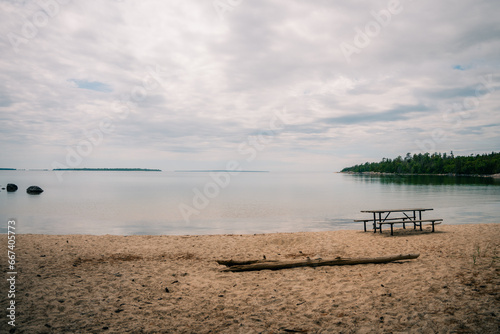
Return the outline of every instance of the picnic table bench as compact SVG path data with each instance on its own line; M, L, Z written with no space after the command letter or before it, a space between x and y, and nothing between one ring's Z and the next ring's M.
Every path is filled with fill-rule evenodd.
M407 209L400 209L378 210L365 210L360 212L367 213L372 213L374 217L366 219L356 219L355 222L364 222L364 231L367 232L366 223L372 221L374 233L378 230L382 233L382 226L387 223L391 228L391 235L393 235L393 226L396 224L402 224L404 229L406 228L406 224L413 224L414 228L420 227L421 232L422 230L422 223L427 222L431 223L432 227L432 232L435 232L435 225L441 224L444 219L422 219L422 212L433 210L432 208L411 208ZM389 217L391 213L402 213L402 217ZM417 217L417 211L418 213L418 220Z

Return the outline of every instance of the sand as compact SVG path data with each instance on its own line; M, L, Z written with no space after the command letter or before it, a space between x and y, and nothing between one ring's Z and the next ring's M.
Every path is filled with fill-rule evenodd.
M16 247L17 274L16 283L16 330L6 323L10 320L2 315L0 332L31 333L384 333L500 333L500 224L438 225L436 233L397 229L394 235L357 231L344 231L242 235L190 236L158 236L18 235ZM284 270L234 273L221 271L216 259L259 259L265 255L267 259L296 259L319 256L323 258L384 256L402 253L420 253L420 258L394 263L312 268L297 268ZM5 278L7 270L7 235L1 235L1 265ZM3 310L8 305L6 280L3 280L0 300Z

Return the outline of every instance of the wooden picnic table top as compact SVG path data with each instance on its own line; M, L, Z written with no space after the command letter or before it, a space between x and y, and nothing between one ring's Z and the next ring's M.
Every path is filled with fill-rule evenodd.
M408 209L395 209L377 210L364 210L360 212L365 213L379 213L394 212L398 212L417 211L429 211L434 209L432 208L410 208Z

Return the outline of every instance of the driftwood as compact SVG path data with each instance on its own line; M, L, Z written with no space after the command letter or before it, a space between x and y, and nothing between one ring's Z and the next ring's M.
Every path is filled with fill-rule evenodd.
M386 263L401 260L414 259L418 258L420 254L401 254L399 255L395 255L382 257L368 258L343 258L339 257L334 259L310 259L304 260L284 261L264 260L242 261L227 260L229 261L220 260L216 261L220 264L229 266L221 271L239 272L243 271L274 270L299 267L313 267L326 266L345 265L368 264Z
M270 260L254 260L240 261L234 260L230 259L232 260L217 260L218 264L227 266L228 267L239 265L245 265L259 263L271 263L276 262L278 261Z

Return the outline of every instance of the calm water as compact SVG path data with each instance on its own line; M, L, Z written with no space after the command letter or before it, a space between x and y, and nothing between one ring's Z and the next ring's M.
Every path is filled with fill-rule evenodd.
M61 183L53 171L0 171L0 186L5 187L7 183L16 183L20 189L14 193L0 192L0 232L5 233L8 219L14 218L18 221L18 233L73 234L207 234L318 231L342 229L362 229L362 223L353 223L352 219L366 217L360 210L415 207L432 207L434 211L424 213L424 217L444 218L446 224L481 223L498 223L500 215L500 180L485 178L430 176L402 176L380 177L326 173L240 173L236 175L180 172L115 172L79 171L65 172ZM46 190L40 195L27 195L25 189L31 185L37 185Z

